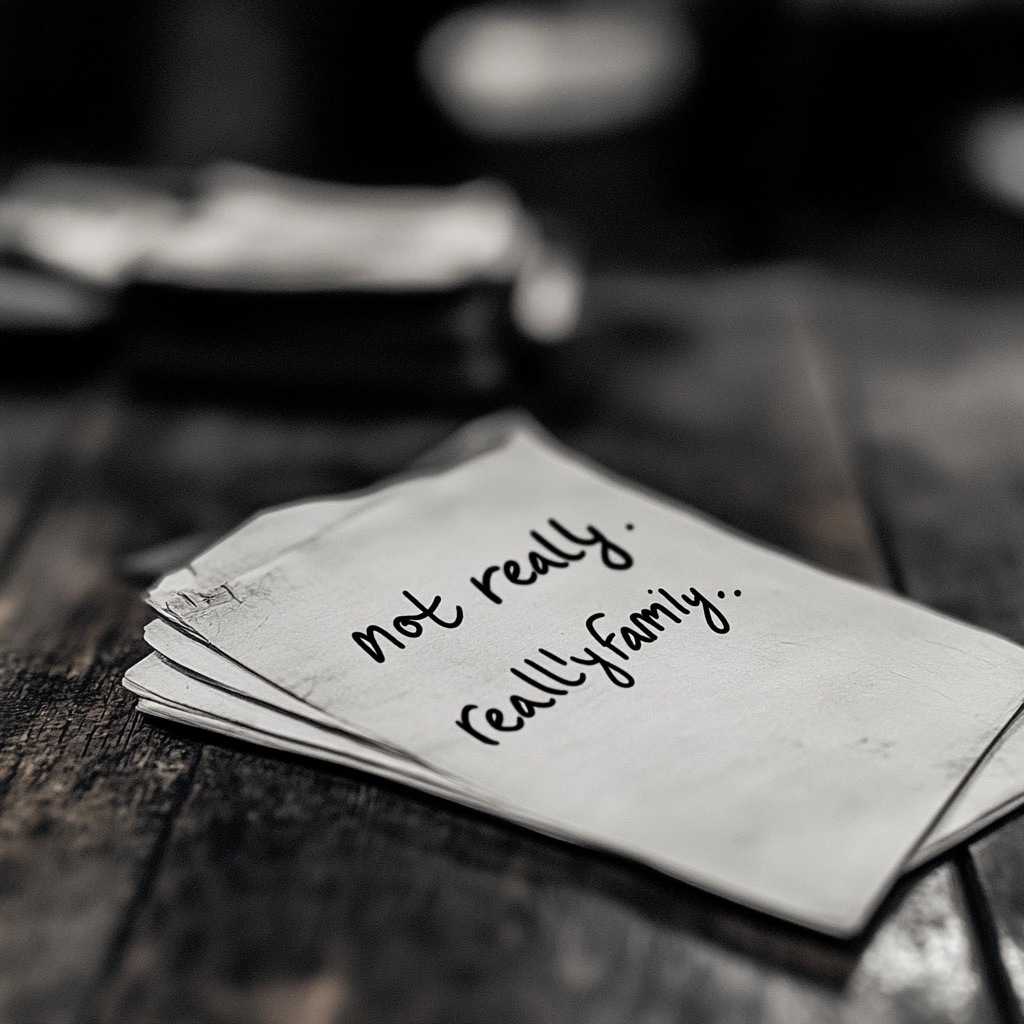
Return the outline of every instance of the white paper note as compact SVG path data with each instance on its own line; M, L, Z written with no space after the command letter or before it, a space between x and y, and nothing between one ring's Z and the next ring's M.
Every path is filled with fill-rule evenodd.
M166 615L165 599L183 590L211 591L239 575L266 564L287 549L305 543L316 534L357 511L393 481L338 498L317 499L263 511L211 547L186 568L165 578L150 594L150 603ZM934 858L1024 802L1024 726L1019 716L968 775L953 800L911 856L906 867L912 867ZM146 636L153 647L190 671L204 674L216 684L244 693L248 688L238 689L239 680L262 687L270 686L208 646L197 644L159 619L147 626ZM515 415L501 414L469 423L420 460L407 475L412 476L448 468L500 446L518 422L530 430L529 421ZM330 716L278 689L276 700L292 700L312 722L336 721ZM279 719L287 738L287 715ZM209 718L207 727L216 727L216 718ZM305 752L318 756L314 748Z
M270 559L208 589L158 590L165 612L235 661L332 717L489 797L500 813L630 856L749 904L838 935L859 930L964 777L1021 703L1024 651L1000 639L774 553L596 471L520 428L500 446L455 469L398 483Z

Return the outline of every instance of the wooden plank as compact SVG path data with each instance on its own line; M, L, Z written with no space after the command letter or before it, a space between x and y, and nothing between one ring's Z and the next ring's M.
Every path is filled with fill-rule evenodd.
M956 874L945 864L914 878L893 897L882 922L860 946L831 943L717 900L624 861L592 854L364 776L230 744L210 743L202 752L187 799L174 819L151 889L144 891L86 1016L95 1021L194 1020L315 1023L332 1020L805 1020L982 1021L995 1019ZM869 529L822 395L789 276L697 281L603 282L590 344L566 355L566 379L586 382L597 414L568 426L563 412L580 397L572 391L549 396L539 411L566 439L621 472L692 503L774 543L853 575L878 580L881 572ZM634 342L643 332L649 346L639 359Z
M0 394L0 587L9 572L51 482L56 439L69 419L62 403L51 397L6 392ZM14 608L4 601L0 590L0 625ZM0 801L8 782L0 763Z
M698 1019L704 1021L991 1020L952 875L946 867L927 875L905 898L863 951L852 953L769 923L625 863L604 859L374 781L244 750L207 747L189 800L179 817L157 880L116 973L93 1010L98 1021L225 1021L309 1024L332 1021L561 1021Z
M982 625L1019 642L1024 641L1024 614L1019 585L1024 517L1018 471L1024 457L1024 349L1024 305L1011 298L975 296L951 297L877 286L821 282L830 295L815 328L832 357L832 375L842 395L844 414L857 438L859 471L893 565L910 595L956 617Z
M311 482L330 489L363 482L408 460L446 432L446 424L427 419L394 421L379 429L358 423L325 429L302 417L283 422L256 415L231 415L204 408L178 411L125 404L110 394L86 393L56 406L48 435L56 444L34 454L26 439L41 427L31 410L3 410L15 421L5 436L16 442L0 470L0 495L6 466L25 460L44 484L11 483L12 493L34 493L40 508L26 526L0 593L0 696L4 709L0 719L0 1016L5 1022L71 1021L79 1017L147 886L177 809L186 796L202 747L195 739L163 732L139 717L118 682L123 670L145 652L140 633L147 614L136 589L118 578L113 568L123 550L186 530L225 529L258 506L307 494Z
M110 556L124 536L127 510L104 492L98 469L115 433L117 417L111 404L89 397L64 424L59 451L49 459L50 490L0 594L4 614L0 769L7 780L0 812L0 1019L73 1021L159 843L169 811L181 798L198 755L193 746L174 739L138 744L151 729L134 716L130 702L111 685L111 664L123 663L142 652L137 633L145 619L134 592L110 576Z
M1017 296L975 294L956 296L848 285L833 289L829 317L817 326L829 341L837 380L843 381L848 419L858 436L861 471L869 487L891 563L910 597L1024 643L1024 493L1020 487L1024 432L1024 305ZM1024 860L1024 827L1020 815L972 846L964 865L967 887L975 889L994 988L1003 994L1005 1012L1014 1020L1024 1019L1024 877L1018 869Z
M62 419L60 407L56 401L0 390L0 544L7 553L0 565L7 565L19 527L27 513L31 499L43 484L43 469Z

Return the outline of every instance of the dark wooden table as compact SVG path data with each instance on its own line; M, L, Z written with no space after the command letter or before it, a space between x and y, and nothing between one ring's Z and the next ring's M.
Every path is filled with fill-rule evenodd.
M363 485L403 466L458 425L456 415L402 412L268 413L257 408L145 398L109 380L44 393L7 390L0 410L0 1023L176 1021L305 1024L334 1022L987 1021L1024 1020L1024 818L1015 818L901 882L860 942L834 943L730 904L621 859L590 853L374 778L152 722L138 715L118 679L144 653L142 589L118 571L125 553L181 534L223 531L264 504ZM884 286L801 267L776 267L701 278L607 278L593 281L586 341L565 354L558 389L540 411L561 438L616 470L837 572L892 587L934 607L1024 642L1024 300Z

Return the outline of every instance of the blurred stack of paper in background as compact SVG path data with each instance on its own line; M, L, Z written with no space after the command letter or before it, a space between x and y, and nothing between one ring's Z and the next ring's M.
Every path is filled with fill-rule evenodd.
M512 395L538 362L576 334L582 310L585 277L572 245L526 210L509 186L483 178L449 186L369 186L314 180L221 161L196 171L42 164L27 167L0 188L0 257L16 261L15 269L0 268L0 330L18 330L29 353L34 335L53 330L76 358L118 349L131 379L161 385L171 382L282 392L453 402ZM54 361L49 341L42 367Z

